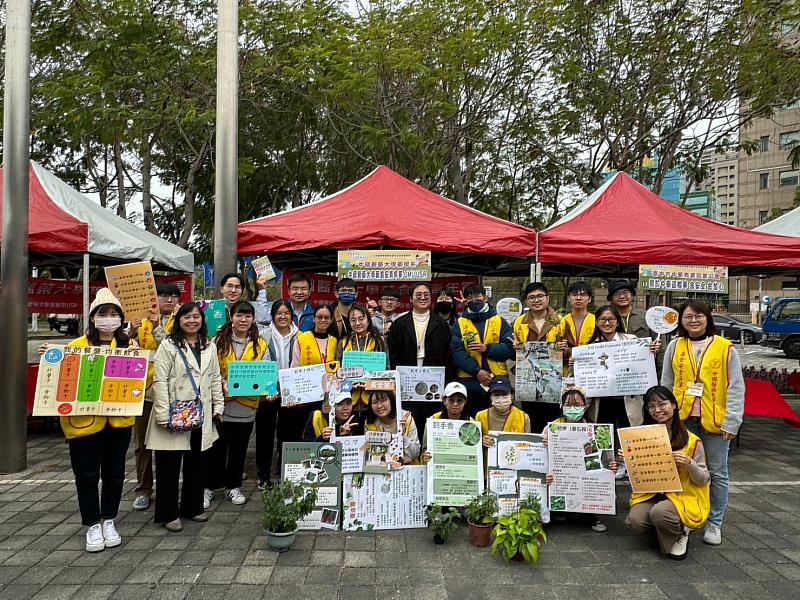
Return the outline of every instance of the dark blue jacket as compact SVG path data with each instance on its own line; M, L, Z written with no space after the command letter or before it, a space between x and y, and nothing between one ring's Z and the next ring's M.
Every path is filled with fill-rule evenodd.
M515 352L512 340L513 332L511 327L504 319L501 326L500 343L488 344L487 351L483 356L482 364L478 365L467 351L463 343L462 334L458 321L452 327L451 351L452 361L455 368L470 373L474 378L481 369L489 371L487 358L499 361L506 361L515 357ZM483 340L486 322L489 318L496 315L495 309L490 305L486 311L479 313L474 313L467 307L461 316L471 320Z

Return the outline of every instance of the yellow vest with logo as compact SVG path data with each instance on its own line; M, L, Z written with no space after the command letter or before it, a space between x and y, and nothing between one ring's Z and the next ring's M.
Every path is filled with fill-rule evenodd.
M499 343L501 330L503 321L499 315L495 315L486 320L483 340L472 321L464 317L460 317L458 321L462 337L467 333L473 333L477 340L486 345ZM508 370L505 361L499 361L487 358L489 369L493 375L508 375ZM468 350L468 344L465 339L463 343L465 348L481 369L483 362L481 353ZM459 370L457 376L460 378L470 378L474 376L462 370Z
M703 385L703 393L700 400L701 414L700 419L703 429L714 434L721 434L721 429L726 413L726 407L728 383L728 358L732 344L729 340L715 335L705 351L700 369L699 380ZM680 417L683 421L689 418L696 397L687 394L688 386L695 382L697 365L690 338L677 338L672 364L674 375L673 392L678 402Z
M687 467L677 467L682 487L682 492L665 492L666 496L675 506L684 525L690 528L697 529L704 525L710 513L710 483L700 486L696 485L691 479ZM699 438L689 431L689 440L686 446L680 451L692 458ZM652 498L655 494L632 493L630 500L630 506L643 502Z
M298 366L309 366L333 360L336 352L337 342L337 338L333 336L328 336L326 348L326 357L323 359L316 340L312 331L299 332L296 339L299 349L300 362Z
M512 406L503 428L503 432L518 433L525 433L525 413L516 407ZM489 421L489 409L485 409L477 413L474 419L481 424L482 435L488 435L490 430Z
M444 413L444 411L439 411L431 416L430 419L437 419L448 418L446 417L441 417ZM474 421L475 420L471 417L465 415L464 414L460 420L470 421Z
M96 415L82 415L84 416L64 417L60 417L60 424L67 440L90 435L97 433L103 430L107 424L113 428L123 428L132 427L135 422L135 417L108 417ZM70 342L67 346L84 347L92 346L85 335ZM116 338L111 341L111 348L117 348Z
M592 338L595 330L595 315L588 312L582 324L582 328L579 334L576 331L576 325L572 314L570 313L563 317L557 326L553 327L548 334L547 339L548 342L555 342L560 338L565 338L567 330L569 330L573 338L577 343L577 345L587 345Z
M323 414L322 410L314 411L312 418L312 422L316 438L321 438L322 435L325 428L329 426L329 422L327 416Z
M529 324L524 322L524 320L529 313L526 309L520 316L516 318L513 325L513 329L516 340L520 343L524 343L528 341L528 337L530 332L530 328ZM546 324L552 318L555 313L550 309L548 308L545 318ZM555 316L556 320L556 324L552 325L551 330L556 327L561 321L557 314ZM546 337L549 338L549 330Z
M243 361L261 361L267 349L267 345L264 340L260 340L257 352L254 348L251 340L246 344L240 359L236 359L232 346L225 356L219 355L220 374L223 380L227 380L228 374L228 366L229 362L238 360ZM225 396L225 402L235 401L245 406L253 409L257 408L261 397L259 396L237 396L233 397Z
M143 319L138 331L137 336L139 345L142 349L151 350L151 360L148 364L146 387L150 388L153 381L154 363L152 362L154 355L154 351L158 349L159 344L155 339L152 334L154 327L151 319ZM174 325L174 316L176 309L168 319L164 325L164 329L167 333L171 332Z
M354 389L351 394L354 410L361 402L365 407L368 403L368 393L362 389ZM341 356L346 351L354 351L353 342L354 334L344 339L340 340L337 355ZM360 351L371 352L375 351L376 345L375 339L370 335L366 343L365 348ZM354 350L358 350L357 346Z

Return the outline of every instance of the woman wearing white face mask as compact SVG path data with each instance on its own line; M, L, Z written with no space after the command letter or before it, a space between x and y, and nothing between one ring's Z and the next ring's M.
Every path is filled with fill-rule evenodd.
M489 431L498 431L520 433L531 433L530 420L527 414L512 405L513 399L513 389L507 376L494 376L489 383L490 408L478 412L475 418L481 425L484 449L492 446L492 440L489 435Z
M71 465L74 473L82 524L88 527L86 535L86 551L98 552L121 544L121 538L116 530L114 521L117 516L124 482L126 453L130 443L135 417L111 417L88 415L60 418L61 426L68 443ZM70 342L67 346L88 347L96 346L127 347L134 344L123 329L124 316L121 304L108 288L99 290L90 307L89 317L90 321L85 335ZM38 349L41 356L47 349L46 343ZM102 481L101 491L97 488Z

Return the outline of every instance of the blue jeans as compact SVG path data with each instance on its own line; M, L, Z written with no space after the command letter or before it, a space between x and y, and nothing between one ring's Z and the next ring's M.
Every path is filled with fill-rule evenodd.
M701 439L705 452L707 464L711 477L710 502L710 511L708 523L721 527L727 505L729 481L728 468L728 457L730 440L724 440L721 434L714 434L706 432L702 427L698 418L690 418L685 421L686 428Z

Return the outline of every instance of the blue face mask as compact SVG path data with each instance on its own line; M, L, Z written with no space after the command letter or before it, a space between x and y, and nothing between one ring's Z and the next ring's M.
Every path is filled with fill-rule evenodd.
M486 305L485 301L478 300L472 300L467 305L470 311L474 313L480 313Z
M346 305L350 305L355 301L357 294L353 292L343 292L339 294L338 299L342 304Z

